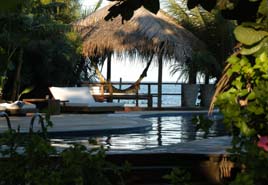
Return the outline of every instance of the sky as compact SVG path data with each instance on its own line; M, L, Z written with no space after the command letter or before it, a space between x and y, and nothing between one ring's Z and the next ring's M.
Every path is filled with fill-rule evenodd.
M112 79L111 80L116 82L120 80L121 77L123 82L127 82L136 81L139 77L143 70L146 66L146 62L133 61L130 59L126 59L123 61L113 56L112 61L112 68L111 75ZM157 63L152 63L147 73L147 77L143 78L143 82L157 82L158 80L158 68L156 64ZM179 75L179 74L172 76L170 74L170 63L169 65L167 61L163 67L163 82L176 82ZM81 0L82 3L85 8L89 8L95 5L98 1L99 0ZM107 64L103 65L105 66L102 71L103 75L106 76L106 66ZM105 0L103 0L102 6L109 4L109 1Z

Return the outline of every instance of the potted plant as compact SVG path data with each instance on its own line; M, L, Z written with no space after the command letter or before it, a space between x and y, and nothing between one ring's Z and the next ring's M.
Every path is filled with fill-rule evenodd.
M201 84L200 87L200 94L201 104L200 102L201 107L209 107L211 103L213 96L215 92L215 84Z
M182 81L183 82L181 86L181 106L184 107L194 107L196 106L196 102L199 90L199 86L200 85L196 84L196 80L198 68L195 61L190 59L188 59L183 63L175 63L172 65L171 66L171 74L174 75L178 73L180 73L180 74L177 81Z
M209 84L209 80L218 77L221 70L221 67L219 63L213 55L208 51L195 52L192 58L187 60L183 63L174 63L171 67L171 74L174 75L180 73L179 78L178 76L178 81L183 80L182 89L182 106L192 107L196 106L196 102L199 90L200 89L201 106L208 107L213 96L215 87L214 84ZM200 75L205 84L199 85L197 83L197 79Z
M181 89L182 96L181 94L182 99L181 106L184 107L195 107L196 105L197 98L199 90L199 85L197 84L182 84Z
M209 107L213 96L215 91L215 84L210 84L210 80L212 79L216 79L213 81L216 81L217 77L219 77L221 73L222 69L221 65L220 64L212 54L211 52L207 51L202 51L204 52L199 52L194 55L194 60L196 60L199 65L198 70L199 68L199 72L203 75L204 82L205 83L200 85L200 101L201 99L200 106L203 107Z

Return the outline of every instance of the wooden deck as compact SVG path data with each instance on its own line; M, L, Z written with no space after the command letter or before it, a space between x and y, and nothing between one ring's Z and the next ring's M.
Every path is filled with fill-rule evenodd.
M139 100L147 100L147 109L151 109L155 108L154 105L157 105L157 108L160 109L162 108L162 97L165 96L175 96L179 97L181 96L181 92L176 93L172 92L161 92L159 95L159 91L155 92L152 91L153 87L154 86L158 86L158 83L150 82L144 82L139 84L139 86L146 86L147 91L141 93L138 89L133 92L129 93L130 92L119 92L121 93L111 91L111 88L108 88L107 84L101 83L90 83L84 82L86 83L82 83L82 86L87 86L91 89L91 93L95 98L98 101L108 101L119 100L117 101L124 100L134 100L135 102L135 106L139 108ZM113 82L112 85L115 86L119 86L119 90L121 91L122 90L122 86L130 86L133 84L126 82L128 83L122 82ZM162 85L181 85L180 83L164 82L163 81ZM178 100L176 107L177 107L181 106L180 105ZM156 98L158 102L154 102L154 98Z
M136 107L139 107L139 100L147 100L147 106L150 110L153 106L153 96L150 94L141 94L135 93L137 94L121 93L116 93L108 94L110 93L106 93L104 94L97 94L93 95L96 100L103 101L108 101L112 102L114 100L135 100L136 104L135 103Z

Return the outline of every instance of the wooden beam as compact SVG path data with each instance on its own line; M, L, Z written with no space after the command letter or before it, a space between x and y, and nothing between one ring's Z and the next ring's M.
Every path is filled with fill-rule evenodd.
M107 63L107 81L110 82L111 82L111 53L108 54Z
M158 58L158 96L157 107L160 108L162 107L162 80L163 68L163 64L162 55L159 55Z

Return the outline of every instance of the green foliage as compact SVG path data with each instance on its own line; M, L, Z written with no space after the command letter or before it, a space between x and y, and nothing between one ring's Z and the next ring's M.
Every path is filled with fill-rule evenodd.
M268 39L268 31L264 29L265 27L264 25L260 24L250 23L246 23L246 24L238 26L234 31L235 36L238 41L245 45L245 46L242 47L241 52L242 55L253 55L261 53L264 51L267 51Z
M267 92L268 82L267 84L268 60L267 53L263 53L254 59L244 56L239 57L235 56L230 57L228 61L232 66L228 69L227 74L232 80L229 89L218 96L216 105L219 106L225 117L225 122L230 129L238 128L240 130L239 134L250 137L254 136L255 137L257 133L259 134L267 131L268 128L264 128L265 124L268 120L266 120L265 112L267 111L267 105L268 96Z
M1 94L4 86L4 84L7 78L6 76L0 76L0 92Z
M0 4L0 13L2 13L15 12L20 11L24 4L25 2L25 4L29 3L30 0L23 0L25 1L17 0L10 0L8 1L1 1Z
M217 58L211 53L213 53L212 49L211 51L207 50L208 51L195 52L192 57L192 63L196 64L197 70L197 72L204 76L205 76L206 80L207 80L206 83L208 83L209 79L215 78L219 78L220 74L222 70L222 61L219 61L222 59ZM219 52L218 50L217 52Z
M98 185L102 185L119 184L123 184L123 180L121 175L116 166L110 163L105 160L105 151L103 148L95 149L89 151L83 146L79 145L75 145L75 146L68 149L62 152L61 156L63 161L62 168L62 178L66 180L64 180L64 184L77 184Z
M238 174L235 180L236 181L231 182L230 185L242 185L240 184L247 185L254 185L254 183L251 176L247 174Z
M196 125L196 130L202 130L204 133L203 137L206 138L207 138L208 135L211 127L213 125L213 121L201 114L199 115L194 117L192 121L194 122L192 123Z
M83 145L75 145L59 153L51 144L48 139L45 138L38 134L33 133L29 135L23 135L18 132L12 131L0 136L0 152L1 156L0 165L0 184L11 185L22 185L26 184L47 185L109 185L124 184L121 172L118 167L111 163L106 161L105 149L101 148L87 150Z
M109 9L109 13L106 15L104 19L107 20L111 20L115 17L119 16L119 14L122 18L122 22L124 22L124 20L130 20L134 14L134 11L142 6L146 8L148 10L156 14L158 11L160 7L160 5L159 1L151 0L142 1L132 0L123 1L125 0L119 0L119 2L114 5Z
M208 12L203 10L201 7L196 7L190 10L187 7L187 3L185 0L181 1L173 0L165 0L164 3L165 7L168 11L168 13L174 17L178 23L194 34L198 38L205 43L206 47L200 48L201 51L196 51L193 55L191 60L187 63L176 62L172 67L171 73L174 75L174 73L178 72L181 74L178 79L185 75L187 79L188 74L193 75L195 74L192 78L190 75L190 79L196 79L196 75L197 73L200 74L206 78L206 84L212 78L220 78L224 63L234 44L234 37L232 33L234 26L232 22L223 19L219 11Z
M171 75L180 74L178 77L177 81L181 81L182 80L191 84L192 82L192 84L196 83L196 77L198 72L201 75L207 75L208 79L213 78L219 76L220 70L221 72L221 67L220 63L217 62L215 57L208 51L201 51L199 52L195 52L193 55L191 60L187 60L186 62L182 63L178 61L171 65Z
M268 179L267 176L268 152L259 146L259 138L268 136L268 118L266 114L268 106L268 85L267 81L268 77L268 23L268 8L266 0L244 0L232 1L218 0L213 2L205 0L200 1L188 0L188 7L193 8L199 4L204 8L209 11L213 8L217 8L225 18L237 20L238 24L234 31L234 35L239 43L240 41L239 50L228 58L228 67L226 73L222 79L223 85L220 90L224 90L217 96L216 104L224 115L224 122L231 133L233 137L232 143L233 147L229 152L235 154L234 161L239 165L243 166L243 172L236 177L235 181L230 184L234 185L243 184L250 185L267 184Z
M230 66L226 72L226 74L229 80L224 92L218 95L216 104L220 109L224 115L224 121L233 136L231 153L238 154L235 159L236 163L245 166L243 172L236 177L235 181L231 183L232 185L245 184L249 185L262 184L266 184L268 180L266 173L268 161L268 153L261 148L257 146L260 137L268 135L268 118L266 114L268 110L268 85L267 81L268 77L268 54L267 50L268 40L268 28L267 26L268 16L267 1L265 6L263 1L261 1L258 11L259 13L256 22L246 22L237 26L234 32L236 39L242 44L239 52L229 57L228 62Z
M7 76L8 80L6 81L4 93L6 99L11 99L11 96L19 93L11 93L15 91L20 92L27 87L34 86L38 89L44 89L51 85L72 85L78 82L80 74L77 71L77 66L81 61L81 41L78 35L74 32L70 30L72 28L68 24L75 20L79 17L80 4L78 0L73 1L67 0L60 0L58 1L28 1L23 4L19 11L0 13L0 73L1 76ZM21 79L17 82L17 88L13 84L16 79ZM19 64L23 63L21 68ZM42 93L40 97L44 96Z
M237 40L243 44L248 45L252 45L257 43L264 39L266 37L268 37L268 32L260 30L255 30L254 28L246 27L245 27L241 25L235 28L234 33L236 37Z
M267 174L268 164L268 152L264 149L258 146L259 138L268 136L268 118L267 114L268 108L268 84L267 82L268 76L268 11L267 0L238 0L234 1L226 0L217 0L213 1L209 0L188 0L187 3L188 8L192 9L200 5L200 6L209 11L216 9L220 11L224 18L232 20L236 20L237 26L234 32L236 38L239 43L236 53L229 57L227 70L223 77L219 87L220 93L217 97L216 105L224 115L224 122L227 128L232 134L233 138L232 142L233 146L230 151L238 157L234 161L239 165L243 166L243 172L237 176L235 180L232 184L260 185L267 184L268 180ZM267 148L267 143L264 144ZM126 0L125 3L129 2Z
M191 185L191 181L190 183L191 177L190 173L185 170L181 168L176 168L172 170L170 174L164 176L164 179L166 179L170 181L171 185Z
M20 97L24 94L26 94L32 91L34 87L27 87L29 88L25 88L20 94L19 93L18 100L20 100Z

